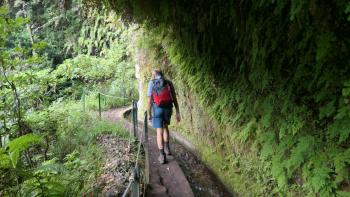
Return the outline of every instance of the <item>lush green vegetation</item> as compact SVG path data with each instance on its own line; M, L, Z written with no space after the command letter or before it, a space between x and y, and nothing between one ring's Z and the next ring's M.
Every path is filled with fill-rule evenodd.
M120 97L136 98L133 61L137 59L142 71L141 79L146 85L153 67L161 67L177 86L184 118L181 129L198 146L203 158L232 189L243 195L320 196L348 196L350 184L350 108L349 104L350 90L350 4L347 0L329 1L308 1L304 0L288 1L242 1L238 0L222 1L157 1L109 0L102 1L84 0L84 4L77 0L53 1L45 0L29 1L1 1L0 16L0 118L1 122L0 139L0 195L18 195L30 192L34 195L67 194L77 195L92 188L91 184L99 169L99 148L94 145L87 151L82 151L85 144L94 144L95 136L112 126L99 122L100 128L90 124L94 118L82 112L82 104L77 102L85 101L88 109L97 109L97 91ZM106 100L106 107L122 106L127 100ZM107 129L120 135L120 129ZM135 28L133 22L139 23L142 28ZM74 139L70 144L67 139ZM120 21L128 22L127 26Z
M148 57L166 70L172 79L176 80L183 99L182 108L189 116L185 128L199 146L208 162L234 190L246 195L268 195L275 194L295 196L349 196L350 176L349 172L350 156L349 138L350 130L349 102L350 50L350 4L347 0L333 1L238 1L155 1L111 0L104 2L106 6L123 15L126 20L143 23L148 34L147 38L141 38L146 46L153 51ZM199 119L211 119L211 126L205 123L201 126L191 121L193 116ZM194 113L203 112L210 117L201 117ZM144 70L145 77L149 73L150 67ZM196 102L203 106L196 111ZM207 144L211 145L208 150Z
M98 12L93 9L85 8L79 0L65 1L51 1L47 0L31 1L15 0L17 1L1 1L0 6L0 146L0 196L77 196L87 193L92 194L99 191L95 184L96 180L100 174L101 166L105 160L102 150L96 139L100 134L112 134L121 138L126 138L127 134L123 128L114 124L98 119L95 111L98 104L97 91L126 99L121 99L102 97L104 109L126 105L137 96L133 65L126 44L133 27L126 28L113 12ZM82 104L85 100L85 112Z
M100 148L95 138L100 134L109 133L122 137L127 137L127 131L111 123L100 121L97 118L82 112L81 105L72 101L70 102L56 103L44 110L37 111L29 114L25 117L25 121L34 132L10 140L3 149L1 147L1 183L1 196L77 196L83 193L93 193L99 190L94 184L99 176L102 164L105 159Z

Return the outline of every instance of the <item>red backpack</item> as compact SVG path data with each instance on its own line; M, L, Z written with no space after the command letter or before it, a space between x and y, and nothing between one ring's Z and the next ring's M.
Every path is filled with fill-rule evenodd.
M171 93L171 89L170 85L167 81L162 78L160 79L153 80L153 84L152 95L153 101L157 106L162 107L170 106L172 104L173 100Z

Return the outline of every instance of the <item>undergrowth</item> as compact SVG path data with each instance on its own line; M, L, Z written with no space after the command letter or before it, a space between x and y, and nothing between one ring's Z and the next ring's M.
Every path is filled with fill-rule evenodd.
M121 138L127 138L127 133L123 127L107 121L100 121L95 114L83 113L81 104L74 101L65 101L67 102L54 103L47 109L30 113L26 116L25 120L35 132L32 134L28 134L9 142L5 147L0 149L0 167L1 175L0 179L1 196L77 196L86 193L98 193L99 189L95 184L100 174L102 165L105 160L104 155L99 145L96 140L98 135L105 134L112 134ZM34 156L29 164L23 159L22 151L30 151ZM30 168L22 168L29 165ZM3 184L6 188L1 188Z

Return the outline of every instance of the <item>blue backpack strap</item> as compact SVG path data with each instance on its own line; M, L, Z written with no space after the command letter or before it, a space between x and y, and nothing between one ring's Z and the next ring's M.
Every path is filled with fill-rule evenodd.
M153 91L154 91L158 94L161 89L167 84L165 79L163 78L159 78L161 79L154 79L153 82Z
M152 86L151 90L152 88L151 95L151 102L154 103L153 94L155 91L155 81L153 78L151 81Z

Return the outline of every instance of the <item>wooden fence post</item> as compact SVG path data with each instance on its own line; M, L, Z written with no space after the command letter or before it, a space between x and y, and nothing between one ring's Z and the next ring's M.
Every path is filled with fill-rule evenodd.
M125 106L126 96L125 88L124 86L123 93L123 106Z
M6 121L6 113L3 117L3 126L4 136L6 133L6 126L7 128ZM3 143L2 142L3 140L1 128L0 129L0 148L3 147ZM4 97L2 98L3 106L7 105L4 103L6 102L6 98ZM5 111L4 112L5 114Z
M134 102L132 99L132 117L133 131L133 136L136 137L135 134L135 126L136 128L135 123L135 114L134 116L135 113Z
M149 156L148 139L148 123L147 110L144 115L144 141L145 157L145 190L146 188L146 187L149 183Z
M83 103L82 101L83 105L83 111L84 113L86 109L85 108L85 90L83 89L82 97Z
M101 119L101 95L102 94L98 93L98 103L99 115L100 121Z
M104 96L104 110L106 110L106 102L107 98L108 97Z
M134 101L135 109L135 121L136 125L135 123L137 133L139 134L138 129L138 110L137 101ZM140 135L139 137L141 138Z

